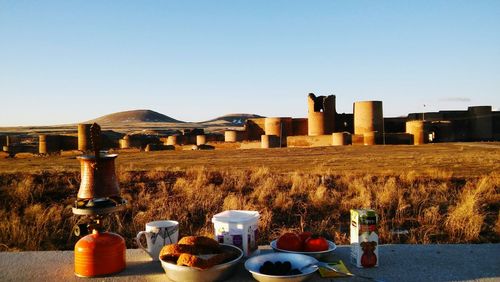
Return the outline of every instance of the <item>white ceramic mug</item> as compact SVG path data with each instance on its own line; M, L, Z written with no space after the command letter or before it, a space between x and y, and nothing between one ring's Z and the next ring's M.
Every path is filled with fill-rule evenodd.
M163 246L169 244L173 244L177 243L178 239L179 231L179 224L177 221L169 220L163 220L159 221L155 221L146 223L146 231L141 231L137 234L136 239L138 246L142 249L147 252L150 257L155 261L159 260L159 254ZM145 235L147 244L146 248L142 245L140 239L142 235Z

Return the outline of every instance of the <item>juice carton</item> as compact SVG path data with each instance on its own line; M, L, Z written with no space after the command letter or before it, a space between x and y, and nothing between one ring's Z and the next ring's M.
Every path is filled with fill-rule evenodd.
M378 216L374 210L370 209L351 209L350 212L351 221L350 230L351 254L351 263L355 265L359 268L377 267L379 263L378 244L378 234L377 230Z

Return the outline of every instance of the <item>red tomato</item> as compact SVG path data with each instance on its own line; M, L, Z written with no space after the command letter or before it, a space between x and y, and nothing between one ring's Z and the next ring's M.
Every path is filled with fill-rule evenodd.
M305 245L305 241L310 237L314 234L313 233L308 231L305 231L298 234L298 235L301 239L303 245Z
M301 239L300 238L297 234L293 233L285 233L278 238L277 243L277 248L285 250L294 251L301 251L302 245Z
M312 252L325 251L329 249L329 245L327 240L325 238L318 236L314 236L315 235L312 236L306 240L304 247L304 251L308 252Z

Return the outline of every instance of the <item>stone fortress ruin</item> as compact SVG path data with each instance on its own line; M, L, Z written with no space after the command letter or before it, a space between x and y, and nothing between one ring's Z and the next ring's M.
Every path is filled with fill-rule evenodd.
M180 130L170 130L171 134L162 135L146 134L125 134L112 131L103 131L103 147L109 149L120 149L139 148L145 151L172 149L215 149L240 148L245 149L258 148L299 147L358 145L419 145L436 142L455 142L500 141L500 111L492 111L492 106L474 106L462 111L448 111L412 113L405 117L383 117L383 101L357 101L353 103L353 113L336 113L336 95L320 96L310 93L307 97L308 118L278 117L248 118L243 126L220 129L207 133L201 128L184 128ZM90 149L90 124L78 124L76 134L43 134L23 136L15 135L0 135L0 148L12 155L19 152L28 152L40 154L48 154L71 150L83 152Z
M248 119L243 129L239 132L232 130L226 131L225 136L230 136L224 141L231 142L261 139L261 148L284 147L298 147L351 145L380 145L384 144L399 145L419 145L432 142L500 141L500 112L492 110L491 106L484 106L470 107L465 111L446 111L410 114L406 117L384 118L382 101L359 101L353 103L353 114L337 114L335 105L336 97L332 95L326 96L317 96L311 93L307 96L308 112L308 118L273 117Z

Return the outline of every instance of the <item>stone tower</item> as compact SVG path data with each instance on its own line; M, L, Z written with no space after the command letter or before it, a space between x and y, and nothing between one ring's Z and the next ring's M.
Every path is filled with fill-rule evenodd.
M324 96L320 96L316 97L315 94L311 93L308 96L308 135L310 136L325 135L333 133L335 128L335 117L336 113L335 102L335 95Z

